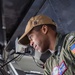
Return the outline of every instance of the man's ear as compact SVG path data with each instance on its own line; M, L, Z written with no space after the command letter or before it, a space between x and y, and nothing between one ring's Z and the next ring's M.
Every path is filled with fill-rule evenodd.
M43 30L41 31L45 34L47 34L48 30L48 26L44 25L43 25L41 30Z

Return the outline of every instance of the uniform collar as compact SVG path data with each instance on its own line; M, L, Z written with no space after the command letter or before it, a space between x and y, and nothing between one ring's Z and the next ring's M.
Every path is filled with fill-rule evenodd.
M57 33L56 42L55 41L55 46L54 50L55 50L54 54L57 54L58 52L58 44L60 41L60 40L62 37L61 33Z

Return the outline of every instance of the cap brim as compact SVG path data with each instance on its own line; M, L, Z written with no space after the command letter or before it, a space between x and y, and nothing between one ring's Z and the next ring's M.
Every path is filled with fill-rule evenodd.
M24 34L19 38L18 42L23 45L28 45L29 44L29 40L26 34Z

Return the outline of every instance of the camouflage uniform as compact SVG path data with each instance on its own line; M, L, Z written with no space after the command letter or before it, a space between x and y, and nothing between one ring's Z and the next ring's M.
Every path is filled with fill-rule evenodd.
M58 45L58 41L61 42L61 39L62 35L58 34L56 42L55 51L56 52L52 54L50 58L48 58L47 62L46 62L44 71L44 75L75 75L75 33L73 32L68 34L67 34L64 39L63 42L62 46L60 46L60 42Z

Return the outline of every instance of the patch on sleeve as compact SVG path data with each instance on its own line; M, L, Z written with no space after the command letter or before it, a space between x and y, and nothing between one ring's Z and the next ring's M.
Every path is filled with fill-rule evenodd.
M60 64L60 65L53 68L53 70L52 75L63 75L66 71L68 69L64 61Z
M53 75L59 75L59 67L57 66L55 67L54 68L52 74Z
M64 61L60 64L59 69L59 75L63 75L67 69L67 67Z
M73 44L72 44L70 48L72 53L75 54L75 43Z

